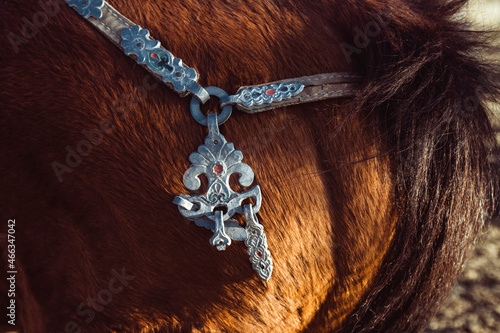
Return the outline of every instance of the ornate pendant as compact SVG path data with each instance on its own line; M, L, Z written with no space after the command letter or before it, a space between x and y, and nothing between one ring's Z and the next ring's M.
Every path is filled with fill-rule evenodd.
M260 188L257 184L250 189L239 193L232 190L229 184L230 176L235 173L239 176L238 181L241 186L248 187L253 183L254 174L251 168L246 164L242 163L243 155L240 150L235 150L233 144L227 141L219 131L217 115L212 113L207 115L208 134L204 144L200 145L197 152L193 152L189 157L192 164L184 174L183 183L190 190L195 191L201 187L200 175L205 174L208 180L208 186L205 194L195 195L178 195L173 202L178 205L181 214L198 225L214 231L209 243L213 245L221 252L233 241L244 241L253 267L261 279L268 281L272 273L273 266L262 225L258 221L256 214L260 208L262 199ZM231 218L237 213L245 217L245 227L239 225L237 221ZM250 197L256 204L245 203Z

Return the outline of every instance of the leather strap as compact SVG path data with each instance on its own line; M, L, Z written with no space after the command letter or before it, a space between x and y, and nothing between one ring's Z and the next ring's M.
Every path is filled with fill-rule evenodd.
M90 23L100 31L111 41L117 46L121 48L120 44L122 39L120 32L123 28L131 28L136 24L124 16L108 3L103 1L103 7L101 8L102 14L101 18L96 18L90 15L87 19ZM67 2L71 2L70 0L66 0Z
M173 56L172 53L161 46L159 41L156 41L151 38L147 29L143 29L124 16L104 0L64 0L74 9L118 47L124 50L126 54L130 56L151 73L156 78L162 81L183 97L191 93L198 97L199 100L204 103L209 100L209 95L207 91L197 83L199 76L194 68L190 68L181 62L182 60ZM163 65L157 66L163 60Z
M247 113L255 113L269 110L280 107L303 103L328 99L353 96L357 90L363 77L355 73L347 72L340 72L338 73L328 73L289 79L252 86L240 87L235 95L230 96L228 102L222 104L222 106L235 104L238 109Z
M181 96L185 96L191 93L204 103L210 98L207 91L197 83L199 76L195 69L184 65L181 59L176 58L157 41L151 38L148 30L142 28L124 16L104 0L64 0L90 23L111 41L145 68L156 78L162 81L177 92ZM244 112L255 113L285 106L334 98L349 97L355 94L363 77L357 73L347 72L338 73L327 73L282 80L251 86L240 87L235 95L231 95L221 106L231 105Z

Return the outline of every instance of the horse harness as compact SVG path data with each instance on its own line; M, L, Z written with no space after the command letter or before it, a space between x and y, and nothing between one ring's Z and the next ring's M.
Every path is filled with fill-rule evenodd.
M199 190L202 186L199 176L205 174L208 180L206 193L194 195L181 194L175 197L174 202L183 216L201 226L211 230L214 234L210 239L210 244L222 251L234 241L244 241L253 268L261 279L268 281L271 276L273 265L263 227L259 222L256 215L261 206L262 198L260 187L256 185L249 189L241 192L234 192L229 184L231 174L239 174L238 183L244 187L249 187L254 182L254 173L248 165L242 162L243 154L232 145L219 131L219 126L228 120L234 107L246 113L256 113L284 106L354 95L356 87L363 77L354 73L346 72L321 74L289 79L239 88L235 95L230 95L218 87L203 87L197 83L199 75L195 69L185 65L180 58L175 58L172 53L160 46L160 42L151 38L148 30L136 25L103 0L66 0L67 3L125 53L132 57L155 77L177 92L182 97L192 95L190 107L191 114L198 123L208 127L208 135L202 145L188 157L191 165L184 174L183 183L191 191ZM221 113L209 113L205 116L200 109L200 104L207 102L213 95L220 99ZM237 213L245 217L245 227L241 226L233 217Z

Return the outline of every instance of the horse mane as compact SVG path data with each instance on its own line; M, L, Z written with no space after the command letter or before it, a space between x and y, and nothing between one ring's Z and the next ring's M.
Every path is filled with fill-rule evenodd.
M500 89L498 65L484 59L493 51L494 33L471 30L460 11L467 1L422 1L368 2L362 10L355 6L346 15L346 25L352 33L347 40L350 45L356 45L354 27L366 27L369 22L385 22L379 34L370 38L369 44L359 53L353 52L353 58L364 67L366 85L353 103L355 112L369 112L390 144L386 152L393 161L398 217L397 229L371 290L343 324L341 332L415 332L423 329L459 276L469 249L493 215L498 186L498 169L492 162L495 144L487 102L498 102ZM311 327L311 332L325 317L326 306L317 315Z

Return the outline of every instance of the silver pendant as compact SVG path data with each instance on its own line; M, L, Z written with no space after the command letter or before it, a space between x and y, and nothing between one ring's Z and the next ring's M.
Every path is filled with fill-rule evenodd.
M269 280L273 267L263 227L258 221L256 215L260 208L262 199L260 188L257 184L250 189L242 192L236 192L229 186L229 179L232 174L237 173L240 186L247 187L253 183L254 174L251 168L246 164L242 163L243 155L240 150L235 150L233 144L227 141L219 131L217 115L212 113L207 115L208 134L204 143L198 147L198 151L191 154L189 158L192 164L184 174L183 183L190 190L194 191L200 189L201 183L199 176L205 174L208 180L208 186L205 194L191 195L179 195L174 200L183 216L197 224L213 231L213 235L210 239L210 244L214 245L220 252L230 245L232 240L237 241L244 240L253 268L262 279ZM239 225L237 221L231 218L237 213L244 215L246 222L246 227ZM248 203L242 204L252 198L254 204Z

